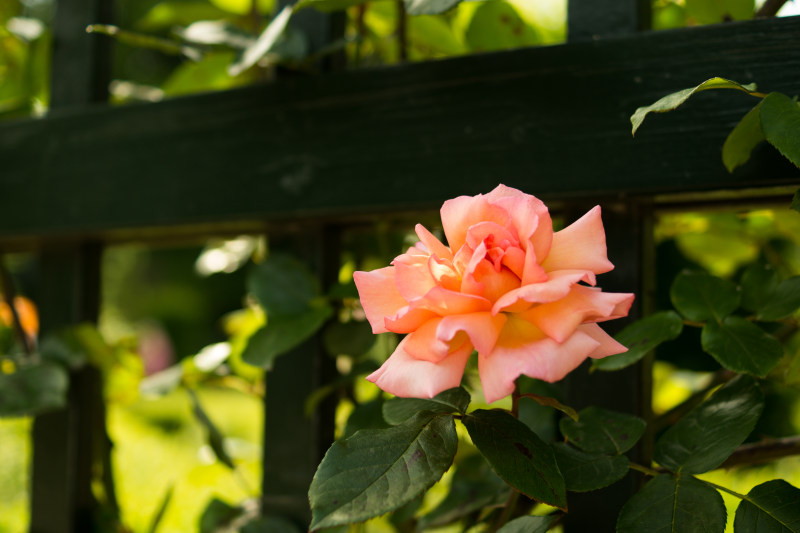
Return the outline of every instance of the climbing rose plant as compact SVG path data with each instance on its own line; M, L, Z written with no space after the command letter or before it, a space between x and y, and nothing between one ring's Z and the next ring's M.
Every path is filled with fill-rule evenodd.
M727 514L720 490L741 499L733 520L735 533L800 530L800 490L780 478L760 484L744 495L695 476L743 462L743 457L775 457L771 442L740 448L753 431L766 404L761 380L776 370L783 357L783 346L770 332L770 322L789 320L800 308L800 277L780 281L775 273L757 266L747 269L739 284L702 273L680 273L669 292L675 310L661 311L624 328L614 340L597 323L627 315L635 295L604 292L596 286L596 276L614 269L607 256L600 206L562 230L554 233L547 206L532 196L502 185L487 194L447 200L440 211L445 243L420 224L416 226L417 242L385 268L355 273L354 279L371 332L405 335L382 366L366 378L396 397L360 404L342 438L331 446L318 468L309 490L313 531L361 522L394 511L391 520L404 530L423 530L457 522L471 526L482 522L485 531L508 533L519 531L546 532L568 512L567 493L604 489L634 470L652 478L622 507L616 526L617 532L642 533L659 530L724 532ZM686 327L702 328L701 348L723 367L703 391L679 407L677 421L652 420L652 431L659 431L650 461L638 465L625 456L646 433L648 422L635 416L591 406L578 411L560 403L542 382L557 382L590 357L593 371L614 371L634 364L658 345L677 338ZM528 399L564 412L558 426L564 441L547 443L532 429L538 422L522 416L521 401ZM460 446L459 458L447 487L448 495L433 509L421 510L422 497L452 466ZM478 387L462 377L474 351L484 399L488 404L512 397L489 410L468 391ZM549 504L554 511L546 516L530 516L537 503ZM381 421L365 423L364 415L378 407ZM784 450L800 441L794 440L778 443ZM456 422L462 425L468 436L456 432Z
M394 260L391 266L368 272L356 272L354 276L363 307L374 333L393 332L406 335L383 366L367 378L383 390L400 397L430 398L445 390L459 386L469 356L477 350L479 373L486 402L493 402L511 394L521 374L551 382L560 380L588 357L601 358L626 351L625 347L606 334L596 322L627 316L634 294L606 293L595 287L597 275L614 269L607 255L599 205L568 227L554 234L548 209L539 199L501 184L487 195L463 196L445 202L440 213L449 248L422 225L415 226L419 242Z

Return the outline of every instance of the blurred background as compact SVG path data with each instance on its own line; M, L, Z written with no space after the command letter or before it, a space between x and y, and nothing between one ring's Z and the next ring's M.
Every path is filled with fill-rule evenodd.
M241 361L250 337L269 320L251 293L270 245L264 236L245 235L151 247L132 244L107 248L103 254L102 305L99 326L82 333L103 373L116 498L120 507L121 531L173 533L214 530L229 506L245 506L260 494L263 420L263 370ZM443 15L403 17L395 0L377 1L347 8L346 39L312 56L305 35L290 28L271 52L234 75L231 71L278 11L273 0L118 0L114 6L118 31L100 26L87 39L114 39L111 102L126 105L263 82L281 71L313 72L320 54L344 52L349 70L522 47L556 45L566 39L566 0L496 0L463 2ZM657 308L669 308L669 286L676 273L688 267L739 282L747 268L767 268L784 278L800 275L800 215L783 206L747 206L709 211L659 213L654 237L657 244ZM363 321L352 286L352 271L382 267L413 241L411 220L387 220L377 226L344 231L335 320L324 330L325 343L345 381L339 394L337 435L380 424L380 392L361 378L389 354L396 338L372 335ZM55 0L0 0L0 120L46 115L49 101L49 61ZM708 385L721 370L716 361L699 350L699 329L686 328L681 337L659 348L654 376L653 409L659 416ZM0 533L27 532L31 418L0 417ZM772 375L767 409L752 439L800 434L800 340L794 320L779 333L789 355ZM752 18L762 5L752 0L653 0L652 29L658 30ZM744 494L757 483L779 476L800 486L800 459L792 458L769 464L707 474L707 478ZM21 254L6 257L18 293L36 304L36 258ZM553 411L537 410L536 430L549 438L558 437ZM5 353L14 349L9 319L3 315L1 346ZM365 531L397 531L387 518L369 523ZM421 506L433 510L444 491L435 489ZM786 2L778 15L800 14L800 2ZM558 396L559 387L532 384ZM731 518L736 501L725 495ZM436 230L436 213L424 222ZM440 531L463 531L461 523Z

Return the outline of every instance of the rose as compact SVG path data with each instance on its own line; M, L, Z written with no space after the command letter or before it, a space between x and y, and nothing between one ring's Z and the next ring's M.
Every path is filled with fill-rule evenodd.
M627 316L634 294L606 293L595 287L595 275L614 269L608 259L599 205L570 226L554 234L548 208L537 198L501 184L487 195L463 196L445 202L440 213L449 248L421 225L415 226L419 242L385 268L353 274L365 313L374 333L393 332L406 335L386 362L367 378L388 393L404 397L432 397L444 390L458 386L470 355L477 350L479 374L486 401L490 403L513 393L516 379L522 374L547 381L559 381L588 357L601 358L628 350L599 328L597 322Z

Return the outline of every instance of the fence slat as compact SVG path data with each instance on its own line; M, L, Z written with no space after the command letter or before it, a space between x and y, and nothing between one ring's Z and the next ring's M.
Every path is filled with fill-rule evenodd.
M609 196L778 185L797 182L798 171L773 151L759 148L751 164L729 175L719 159L724 137L756 100L735 91L700 94L679 111L650 118L632 140L628 118L638 106L649 104L663 95L718 75L792 94L800 92L800 84L794 74L800 67L800 17L717 25L408 65L394 68L279 80L275 84L123 108L98 108L60 117L0 126L0 157L3 161L0 238L99 235L105 238L115 230L268 219L338 216L435 207L455 192L469 194L488 191L500 180L546 198Z

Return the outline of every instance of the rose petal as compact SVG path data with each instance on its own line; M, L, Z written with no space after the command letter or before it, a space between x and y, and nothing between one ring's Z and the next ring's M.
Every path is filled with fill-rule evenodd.
M471 342L479 353L488 354L493 350L507 317L503 314L493 315L489 312L445 316L440 322L437 329L437 338L449 341L462 332L466 334Z
M385 328L383 332L388 331L399 333L409 333L416 330L428 321L439 316L430 310L409 306L405 306L398 311L395 315L385 317L384 322Z
M542 201L535 197L501 184L486 196L490 203L500 206L510 214L513 224L517 231L520 242L530 242L537 257L542 258L548 255L553 237L552 222L548 209ZM524 243L523 247L528 248Z
M437 317L426 322L406 337L405 350L408 354L416 359L437 363L446 357L450 352L455 351L451 348L453 337L441 340L437 335L437 330L439 325L442 321L442 317ZM458 348L468 339L462 337L455 347Z
M597 349L599 343L590 336L579 330L561 345L550 338L533 336L530 341L521 344L513 343L509 346L503 342L504 330L496 347L489 356L479 356L479 372L485 398L489 404L513 393L515 381L521 374L551 382L560 380L584 361L586 357Z
M528 247L525 253L523 272L521 279L522 285L528 285L534 283L540 283L548 280L548 275L544 268L538 263L536 254L533 247Z
M509 216L504 209L490 204L482 194L474 197L462 196L445 202L440 210L443 227L450 249L455 251L461 248L465 243L468 230L472 225L482 222L494 222L502 226L508 226Z
M366 378L383 390L400 397L431 398L442 391L459 386L468 359L472 352L472 346L468 343L438 363L416 359L406 352L405 345L408 341L406 337L398 346L394 352L381 367Z
M589 270L596 274L608 272L614 268L613 264L607 259L606 239L601 217L601 207L596 206L568 227L554 234L551 248L545 260L541 264L549 272L564 269L576 269Z
M524 313L525 318L542 330L546 335L559 342L563 342L574 333L578 326L583 323L601 321L626 316L634 298L634 294L618 293L607 293L597 289L578 285L574 285L567 296L556 301L535 306Z
M408 305L407 301L401 296L395 284L395 267L387 267L368 272L358 271L354 273L354 279L367 319L372 327L373 333L383 333L388 331L385 325L385 317L395 315L404 307Z
M588 271L570 270L552 272L548 281L523 286L505 294L495 302L492 312L496 313L509 310L520 300L530 303L542 303L553 302L565 297L574 285L581 281L595 285L595 275ZM526 305L521 309L513 308L515 312L520 312L530 306Z
M626 352L628 348L618 342L595 323L579 325L578 330L590 336L600 344L593 352L589 354L589 357L597 359Z
M491 310L491 303L486 299L482 297L458 292L446 289L439 286L433 288L423 297L410 302L412 308L426 309L442 316L454 314L462 314Z
M423 254L414 254L408 253L397 257L394 261L395 271L395 284L399 293L405 300L410 301L423 296L432 288L436 286L436 282L431 273L428 263L430 257L427 253Z
M452 260L453 255L450 249L443 244L429 231L421 224L417 224L415 227L415 231L418 237L431 255L444 259Z

